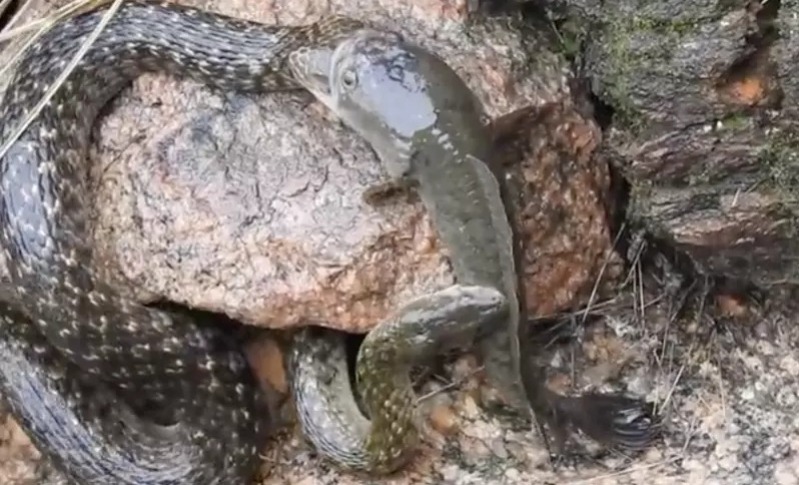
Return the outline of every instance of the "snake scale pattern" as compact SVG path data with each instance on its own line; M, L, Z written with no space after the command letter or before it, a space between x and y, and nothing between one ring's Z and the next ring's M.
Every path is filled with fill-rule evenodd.
M85 484L189 485L245 483L258 465L258 450L272 429L265 403L239 346L220 327L179 314L140 305L103 281L91 268L87 153L91 128L101 108L141 73L159 71L199 80L217 89L255 94L299 88L284 66L289 52L299 47L331 45L363 25L359 21L335 16L307 26L268 26L174 4L135 0L124 2L71 75L0 161L0 238L11 281L0 290L0 394L39 449L75 482ZM359 384L369 419L358 410L346 374L342 335L315 328L300 332L290 355L290 372L301 416L315 425L305 431L322 452L349 467L386 473L401 465L416 437L411 410L413 398L406 372L409 362L459 331L452 322L442 322L435 336L417 324L412 306L380 323L361 348L358 363ZM106 4L55 24L23 54L0 106L0 141L6 141L52 84L106 12ZM465 320L477 321L497 311L498 300L478 294L454 303Z

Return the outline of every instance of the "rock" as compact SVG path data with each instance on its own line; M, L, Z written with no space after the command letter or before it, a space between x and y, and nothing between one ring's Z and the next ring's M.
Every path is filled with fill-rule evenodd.
M445 405L437 405L432 408L428 419L432 428L441 434L447 436L451 435L457 432L458 428L458 423L457 418L451 406Z
M271 388L280 393L287 394L289 390L285 372L283 354L277 342L267 336L262 336L249 343L246 350L250 364L256 372L261 382L262 388Z
M509 122L518 112L503 117L495 121L494 127L498 135L497 145L501 147L512 146L511 156L501 153L501 158L514 161L508 168L509 181L518 194L515 223L521 234L524 250L521 268L528 311L535 316L548 316L586 300L600 275L610 281L616 276L621 260L612 247L610 216L615 209L608 163L597 151L603 140L602 133L592 118L581 113L579 108L569 103L553 103L534 111L531 115ZM518 126L523 132L510 129L506 124Z
M361 192L384 177L374 154L363 141L339 124L305 92L252 96L215 92L201 84L150 73L140 78L108 107L93 136L91 183L95 196L93 220L95 251L94 264L109 280L144 303L168 301L227 315L248 324L281 328L312 323L362 333L400 305L418 295L449 285L453 279L446 257L419 201L402 201L375 209L362 203ZM590 291L599 265L611 249L603 204L608 182L606 168L591 156L600 136L593 121L573 113L564 60L550 46L546 38L524 28L519 16L466 23L466 11L456 1L402 3L361 1L251 3L241 0L228 2L185 2L239 17L270 23L303 24L335 11L396 29L438 53L465 78L493 117L543 105L562 106L533 132L535 143L527 147L528 157L515 168L523 186L523 235L529 242L525 270L530 280L527 296L536 312L550 313L576 303Z

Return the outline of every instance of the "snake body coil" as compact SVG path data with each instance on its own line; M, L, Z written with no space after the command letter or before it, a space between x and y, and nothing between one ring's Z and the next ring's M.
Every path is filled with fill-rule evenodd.
M0 160L0 239L12 280L0 296L0 393L37 446L74 480L83 484L190 485L241 483L251 476L258 459L257 449L271 428L256 384L239 347L219 328L187 317L140 305L108 285L92 270L86 156L91 127L101 108L134 78L145 71L163 71L195 78L219 89L253 93L300 88L286 64L290 53L301 48L325 52L365 26L360 21L334 16L312 25L291 27L266 26L175 5L135 0L124 3L56 94ZM341 465L374 473L392 472L406 462L417 437L413 394L408 375L411 365L473 332L475 326L502 312L503 296L490 289L466 287L413 301L376 326L360 348L356 371L367 417L358 408L347 375L345 348L341 335L328 330L306 329L297 336L288 359L291 385L303 428L320 450ZM101 8L57 23L23 56L0 106L0 140L7 140L54 82L106 12Z
M353 20L334 18L312 25L296 27L264 26L176 5L134 1L124 3L60 89L0 160L0 237L11 281L0 305L0 393L36 445L74 481L84 484L114 483L139 485L241 483L257 466L258 449L270 427L255 381L238 346L228 341L223 330L183 316L142 306L104 283L92 270L88 219L90 195L87 189L87 151L91 127L101 108L134 78L145 71L164 71L200 80L219 89L255 93L296 87L281 68L286 56L295 47L329 40L359 25ZM8 140L53 83L106 12L103 8L58 22L25 52L8 86L0 110L0 141Z
M327 50L364 27L360 21L334 16L312 25L292 27L266 26L175 5L135 0L124 3L56 94L0 160L0 239L10 273L10 284L0 290L0 393L37 446L73 480L83 484L192 485L240 483L250 477L257 462L257 448L271 428L256 384L240 349L217 327L187 317L143 306L110 287L91 268L86 155L91 127L101 108L136 76L147 71L163 71L195 78L219 89L253 93L300 88L286 65L289 54L301 48ZM433 302L422 296L377 325L360 348L356 371L367 417L358 408L348 379L343 337L329 330L310 328L298 333L289 356L289 377L303 428L322 453L344 466L375 473L391 472L405 463L417 437L413 393L408 376L410 366L473 331L475 325L501 313L503 298L498 292L467 287L456 293L442 292ZM7 140L54 82L106 12L102 8L57 23L24 54L0 106L0 140Z

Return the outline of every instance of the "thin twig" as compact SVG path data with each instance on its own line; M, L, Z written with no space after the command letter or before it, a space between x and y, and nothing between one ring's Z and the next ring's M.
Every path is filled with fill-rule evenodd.
M717 348L716 343L718 342L713 342L714 355L714 359L716 362L716 366L718 370L716 374L718 382L717 383L719 391L719 397L721 402L723 418L726 423L728 415L727 407L726 394L724 388L724 382L722 374L722 364L717 351L716 350ZM713 340L716 340L715 336Z
M640 471L658 467L674 462L684 458L682 455L677 455L655 463L632 467L619 471L590 478L569 482L570 485L581 485L595 482L609 478L627 475Z
M416 400L416 404L418 404L437 395L447 391L456 387L466 382L470 378L477 373L484 369L483 365L474 369L465 376L461 378L451 382L445 385L438 389L428 392L428 393L418 397Z
M681 378L682 374L685 369L685 364L683 364L678 371L677 375L664 400L659 409L664 409L668 404Z

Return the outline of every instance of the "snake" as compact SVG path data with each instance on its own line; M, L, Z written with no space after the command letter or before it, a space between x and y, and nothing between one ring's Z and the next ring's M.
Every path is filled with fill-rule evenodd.
M141 304L107 282L92 267L87 153L92 126L104 105L144 72L161 72L197 80L214 89L257 95L269 92L302 89L285 65L290 53L300 48L326 49L363 27L363 22L334 14L308 25L283 26L265 25L183 5L143 0L124 1L68 77L0 158L0 241L10 277L0 291L0 395L36 447L70 480L83 484L191 485L245 483L259 466L259 448L275 429L266 402L241 348L228 329L193 316ZM324 455L346 468L378 473L392 472L408 461L418 437L414 398L408 375L412 364L474 330L466 322L482 321L498 313L501 295L467 289L448 302L457 319L425 318L424 295L378 322L357 351L357 391L364 406L359 406L348 378L343 334L324 327L309 327L298 332L291 344L289 374L299 413L315 424L303 430ZM22 54L0 104L0 141L9 140L105 16L110 5L105 1L55 23Z

